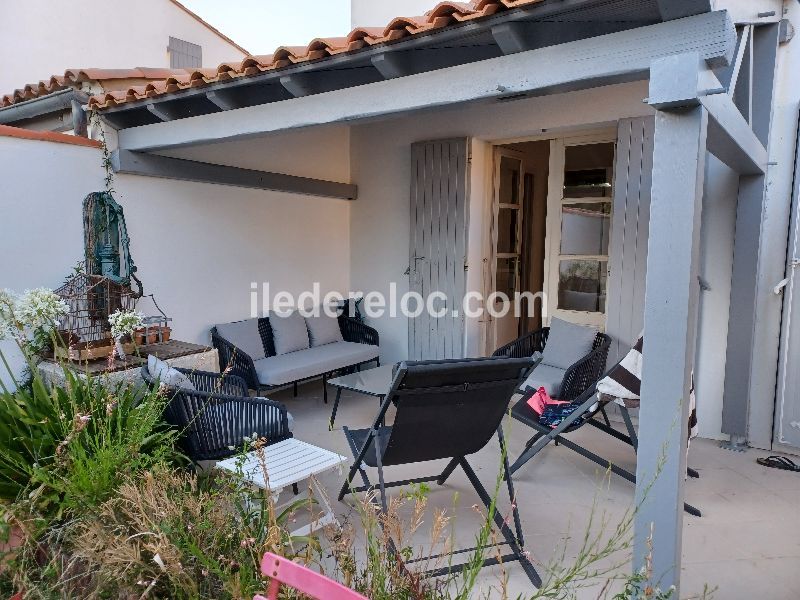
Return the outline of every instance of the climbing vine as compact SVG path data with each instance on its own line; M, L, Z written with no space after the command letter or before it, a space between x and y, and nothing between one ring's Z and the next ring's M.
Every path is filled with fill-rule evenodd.
M97 131L97 141L101 142L102 158L101 163L105 173L104 179L105 191L111 194L115 193L114 184L114 172L111 157L111 153L108 147L105 133L98 110L91 110L89 119L93 129Z

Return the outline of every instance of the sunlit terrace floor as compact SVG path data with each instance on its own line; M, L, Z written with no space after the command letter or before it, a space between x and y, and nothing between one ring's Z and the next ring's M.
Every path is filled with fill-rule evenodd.
M712 597L724 600L789 600L800 599L800 475L757 466L755 459L767 453L754 450L739 454L719 448L716 442L699 440L692 443L689 461L701 474L701 479L687 481L687 501L701 509L704 517L685 516L683 536L682 598L699 596L705 584L718 589ZM567 562L579 551L595 498L598 506L596 516L605 512L613 526L621 520L633 501L633 486L616 475L608 479L599 467L566 448L550 446L514 475L526 544L540 572L564 550ZM301 387L297 399L287 390L270 396L285 403L295 418L294 437L351 457L341 426L368 427L377 409L377 399L344 391L334 431L327 430L331 404L323 405L320 382L313 382ZM459 495L456 513L455 544L470 545L480 524L472 505L478 500L462 473L458 469L442 488L433 484L429 497L430 506L451 508L456 491ZM585 427L571 435L579 443L596 450L625 468L634 471L635 459L631 449L593 428ZM487 488L492 489L500 465L497 440L469 460ZM334 500L343 477L332 471L321 478L341 519L354 518L350 505ZM432 463L387 469L387 478L396 479L439 473L444 464ZM532 593L531 586L520 567L513 563L507 565L509 597ZM510 456L518 456L529 433L515 421L508 432ZM500 572L495 568L483 570L479 583L484 593L497 598ZM598 580L577 595L580 599L602 597L603 581ZM422 544L428 537L428 528L423 526L414 540ZM508 506L507 495L502 495L501 510Z

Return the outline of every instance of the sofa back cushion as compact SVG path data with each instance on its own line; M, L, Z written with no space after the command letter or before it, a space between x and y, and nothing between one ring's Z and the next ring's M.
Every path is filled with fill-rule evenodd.
M272 332L276 356L310 348L309 347L309 336L306 321L298 311L293 311L287 314L271 312L269 316L269 321Z
M311 347L315 347L338 342L344 341L339 324L338 319L327 315L321 307L319 315L305 317Z
M223 338L250 356L254 361L265 358L266 354L263 342L259 332L257 317L246 320L230 323L216 325L217 332Z
M562 369L567 369L591 351L598 332L595 328L586 326L578 325L552 317L549 334L542 355L542 364L548 365Z

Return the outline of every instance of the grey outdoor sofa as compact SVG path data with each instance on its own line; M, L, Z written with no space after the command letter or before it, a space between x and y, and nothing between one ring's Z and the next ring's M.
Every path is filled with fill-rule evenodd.
M308 320L305 342L298 312L291 319L276 321L285 318L276 315L217 325L211 330L212 344L219 352L221 369L242 378L257 394L293 385L296 396L298 382L322 377L324 400L327 404L327 379L333 373L347 369L354 369L374 361L379 366L379 337L377 331L353 318L343 315L336 318L323 316L315 317L317 325L329 329L322 335L315 335L315 321ZM295 329L287 335L285 329ZM274 327L280 335L276 337Z

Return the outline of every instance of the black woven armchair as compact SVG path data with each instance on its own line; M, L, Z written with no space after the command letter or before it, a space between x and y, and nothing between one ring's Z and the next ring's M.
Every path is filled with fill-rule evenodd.
M283 404L269 399L249 397L247 383L236 375L213 373L195 370L177 369L190 379L196 390L171 387L165 387L170 400L164 413L166 422L182 431L181 444L185 453L193 460L218 460L234 455L242 449L245 437L265 438L271 444L293 437L289 430L287 409ZM150 387L158 384L144 365L141 372L142 378Z
M565 373L560 389L559 400L573 401L602 376L605 370L611 339L608 335L598 332L593 345L592 351L568 368ZM534 352L543 352L550 330L548 326L522 336L494 352L493 357L523 358L532 356Z

